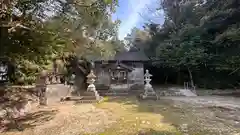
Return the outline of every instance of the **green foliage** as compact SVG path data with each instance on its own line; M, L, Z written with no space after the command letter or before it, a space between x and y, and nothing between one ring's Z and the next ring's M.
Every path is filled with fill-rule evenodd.
M29 0L17 1L15 4L13 1L9 2L4 0L3 3L6 6L2 6L1 11L0 30L1 28L1 42L0 57L6 58L14 64L16 69L15 80L22 77L27 82L34 82L34 77L40 70L45 69L51 70L51 66L53 58L60 58L70 54L75 54L79 57L90 57L94 55L94 57L107 57L113 55L116 51L112 44L111 40L116 39L117 34L116 34L120 21L113 22L109 16L111 13L108 9L116 6L117 1L107 1L103 0L95 1L70 0L64 1L56 0L52 1L46 0L41 0L33 1ZM13 11L11 12L4 12L6 11Z
M206 85L211 85L216 88L216 83L220 84L224 81L228 83L228 86L217 86L220 87L239 86L239 76L234 76L239 74L239 69L232 76L228 75L240 67L239 56L240 51L239 44L239 31L240 21L238 16L240 15L239 9L240 7L238 0L231 0L227 1L223 0L216 0L200 1L196 0L181 2L178 0L163 0L162 4L160 7L165 13L165 22L160 29L157 24L149 24L145 26L149 28L152 37L148 51L148 55L157 59L161 59L163 61L155 62L156 66L173 67L177 70L185 70L190 69L197 76L194 76L194 80L202 80L199 78L211 78ZM156 54L151 53L156 50Z

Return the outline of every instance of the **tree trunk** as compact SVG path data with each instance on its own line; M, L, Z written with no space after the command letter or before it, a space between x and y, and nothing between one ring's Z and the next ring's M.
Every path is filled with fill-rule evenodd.
M80 95L87 90L86 83L86 78L84 74L78 72L77 74L76 72L75 83L74 85L76 86L76 91L75 89L76 94Z
M188 66L188 69L190 80L191 87L195 88L193 87L195 87L192 75L192 73L189 67Z
M177 77L177 84L180 85L181 85L181 74L180 69L177 74L178 74Z
M165 80L165 84L168 84L168 75L167 73Z

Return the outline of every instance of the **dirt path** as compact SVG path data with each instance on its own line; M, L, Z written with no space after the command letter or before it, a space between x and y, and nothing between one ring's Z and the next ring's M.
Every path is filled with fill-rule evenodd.
M24 131L25 132L19 132L14 129L2 134L7 135L75 135L91 133L103 132L103 130L116 121L110 112L95 107L91 104L86 104L76 105L70 102L62 104L54 105L46 107L37 108L27 115L26 118L19 122Z
M197 104L201 105L210 106L214 106L228 108L235 109L233 108L238 109L240 109L240 98L231 97L215 96L199 96L197 97L163 97L160 99L168 99L170 100L183 102L197 105Z
M199 129L201 129L204 133L204 130L210 132L205 134L209 134L214 135L212 134L221 135L236 135L240 134L240 99L238 98L227 97L209 96L203 96L201 97L162 97L162 100L167 100L170 106L169 110L174 110L175 114L171 113L173 114L170 115L176 119L181 119L176 123L179 125L188 125L190 130ZM174 122L173 118L171 121ZM172 101L171 103L169 102Z
M126 97L124 98L110 99L105 102L96 105L90 104L76 104L73 102L68 102L61 104L60 103L52 104L46 107L38 108L33 109L20 123L22 125L23 131L11 130L0 135L67 135L82 135L86 134L99 135L102 133L105 135L117 135L115 134L137 135L141 132L145 133L140 135L164 134L169 135L182 135L180 132L190 135L238 135L240 132L240 115L238 99L224 99L221 97L196 97L192 98L188 97L163 97L158 101L143 101L139 102L135 97Z
M23 131L17 131L16 128L10 125L8 131L0 134L1 135L81 135L88 134L97 135L115 135L119 134L134 135L151 135L155 134L176 135L176 134L181 135L183 133L187 135L240 135L240 98L236 98L215 96L183 97L162 97L157 101L139 101L134 97L125 97L113 99L111 98L100 104L78 104L74 102L59 103L59 96L66 95L66 91L67 87L62 85L53 85L48 87L51 89L48 94L49 98L49 105L45 107L31 107L31 111L19 121Z

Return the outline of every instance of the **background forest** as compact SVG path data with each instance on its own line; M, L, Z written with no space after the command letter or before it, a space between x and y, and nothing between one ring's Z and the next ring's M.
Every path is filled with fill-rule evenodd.
M159 7L152 12L156 12L160 10L164 12L165 22L162 24L155 22L148 21L143 29L134 28L125 40L130 47L136 47L143 48L152 61L146 67L151 69L157 83L164 83L183 84L184 81L189 81L192 85L203 88L236 88L240 86L240 8L240 0L159 0ZM13 83L23 80L27 83L34 82L36 73L43 69L51 69L53 58L62 58L72 54L87 61L98 57L102 57L106 58L114 56L116 52L124 50L125 43L118 39L118 29L120 21L112 21L111 14L114 12L118 2L111 0L64 0L2 0L0 15L1 41L0 58L9 61L15 67L11 79Z
M113 22L111 19L111 13L113 12L117 2L109 0L99 0L95 1L85 0L69 0L65 1L59 0L4 0L1 3L0 19L1 37L0 56L2 61L10 62L11 82L14 83L22 82L27 83L31 83L35 81L35 77L38 72L44 69L51 70L53 66L53 60L56 58L63 60L70 55L75 56L86 61L98 57L102 57L107 58L113 56L120 47L118 43L122 43L117 39L117 31L120 21L118 20ZM56 63L59 65L63 64L61 61Z
M140 48L145 48L146 53L150 57L152 61L148 67L152 69L152 72L155 76L155 83L166 83L179 84L183 85L183 81L188 81L193 85L203 88L234 88L239 87L240 83L240 18L239 20L240 12L240 0L162 0L159 4L159 8L155 12L162 9L164 12L165 20L162 25L155 22L148 23L144 26L144 30L142 30L135 28L129 36L130 37L134 35L136 40L131 40L134 46L138 46ZM146 32L149 36L146 36Z

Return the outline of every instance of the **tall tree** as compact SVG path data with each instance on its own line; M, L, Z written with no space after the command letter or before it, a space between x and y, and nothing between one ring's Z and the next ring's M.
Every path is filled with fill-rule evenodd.
M239 36L239 20L238 18L240 5L239 1L235 0L223 1L225 0L193 0L189 1L173 0L163 0L161 5L159 7L165 12L165 22L160 28L155 24L146 25L150 30L152 37L150 45L149 54L157 59L162 59L162 62L156 62L157 65L163 65L167 67L173 67L177 70L187 70L189 73L189 77L193 86L195 79L200 86L202 76L205 80L212 77L211 81L205 81L205 84L214 87L217 85L225 85L224 88L229 82L232 86L236 86L240 82L237 78L239 75L239 70L237 70L240 66L238 53L240 52L239 47L239 41L237 40ZM221 79L228 77L228 81L221 80ZM156 51L155 55L151 52Z
M99 50L98 44L105 44L106 40L115 36L118 24L118 22L112 22L109 16L112 12L108 9L114 9L118 1L106 0L95 1L69 0L65 1L55 0L52 1L48 0L33 1L29 0L19 1L14 1L4 0L1 4L1 8L0 12L1 16L0 24L1 32L1 46L0 53L1 57L5 57L13 62L17 65L18 72L17 75L34 81L33 75L41 69L46 68L52 61L53 57L62 56L68 53L74 53L79 55L79 57L85 56L89 54L95 54L96 51L104 53L104 46ZM112 50L113 52L107 54L111 55L116 50Z

